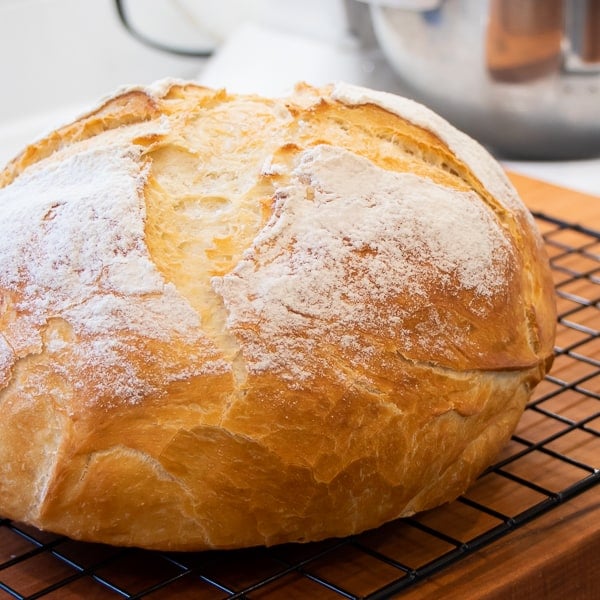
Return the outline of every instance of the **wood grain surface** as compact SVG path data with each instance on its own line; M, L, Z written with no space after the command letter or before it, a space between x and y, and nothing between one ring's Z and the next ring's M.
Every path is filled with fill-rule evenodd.
M568 190L561 187L514 173L509 173L509 177L521 195L524 201L531 210L536 211L590 227L600 231L600 198L572 190ZM597 176L600 180L600 171Z

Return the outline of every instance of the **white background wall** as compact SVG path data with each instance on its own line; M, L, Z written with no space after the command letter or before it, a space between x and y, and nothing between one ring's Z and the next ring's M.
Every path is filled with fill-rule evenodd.
M166 76L194 77L202 66L202 60L176 57L149 48L133 39L124 29L119 21L112 0L0 0L0 164L14 156L24 145L44 132L78 114L86 107L120 86L130 83L147 83Z
M126 83L146 83L165 76L194 77L202 67L202 59L176 57L147 47L130 37L119 22L113 0L0 0L0 68L2 84L0 99L0 123L32 113L62 108L66 103L77 104L95 99ZM247 8L243 14L282 29L334 38L344 16L340 0L187 0L190 4L197 3L200 19L211 19L207 26L223 36L238 23L235 17L237 4L253 6L254 15ZM159 11L160 2L144 0L150 11Z
M79 104L104 95L114 88L129 82L144 83L168 75L193 76L199 69L199 60L178 58L147 48L129 36L119 22L112 0L0 0L0 65L2 88L0 99L0 122L34 113L62 108L67 104Z

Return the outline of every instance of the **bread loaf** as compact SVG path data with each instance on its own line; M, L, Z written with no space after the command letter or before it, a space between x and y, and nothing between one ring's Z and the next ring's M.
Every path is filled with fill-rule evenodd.
M342 84L317 89L301 84L288 99L233 95L180 81L165 81L151 87L122 90L85 115L27 147L0 175L0 515L77 539L170 550L240 547L346 536L454 499L492 462L513 431L532 390L551 364L555 323L553 287L542 242L531 217L497 163L480 146L426 108L399 97Z

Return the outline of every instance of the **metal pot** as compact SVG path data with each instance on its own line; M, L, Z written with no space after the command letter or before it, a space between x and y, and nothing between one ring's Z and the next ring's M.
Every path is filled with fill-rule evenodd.
M362 0L369 4L373 28L380 47L397 74L408 94L426 104L503 156L514 158L553 159L580 158L600 155L600 0Z

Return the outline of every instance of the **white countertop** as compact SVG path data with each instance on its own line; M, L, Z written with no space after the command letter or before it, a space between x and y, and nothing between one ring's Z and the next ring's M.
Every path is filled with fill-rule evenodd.
M0 101L0 165L10 159L28 143L54 127L75 117L99 98L127 83L147 83L166 76L196 79L205 85L226 87L231 91L283 95L300 79L317 85L339 80L400 93L401 87L388 65L376 49L366 50L347 34L340 0L261 0L261 6L268 11L269 18L245 23L227 32L214 57L208 60L175 57L146 47L129 37L117 20L112 0L96 0L92 3L68 0L0 0L0 54L3 58L5 91ZM600 156L591 160L550 162L509 161L504 163L507 167L524 174L600 197ZM311 21L311 14L319 15Z

